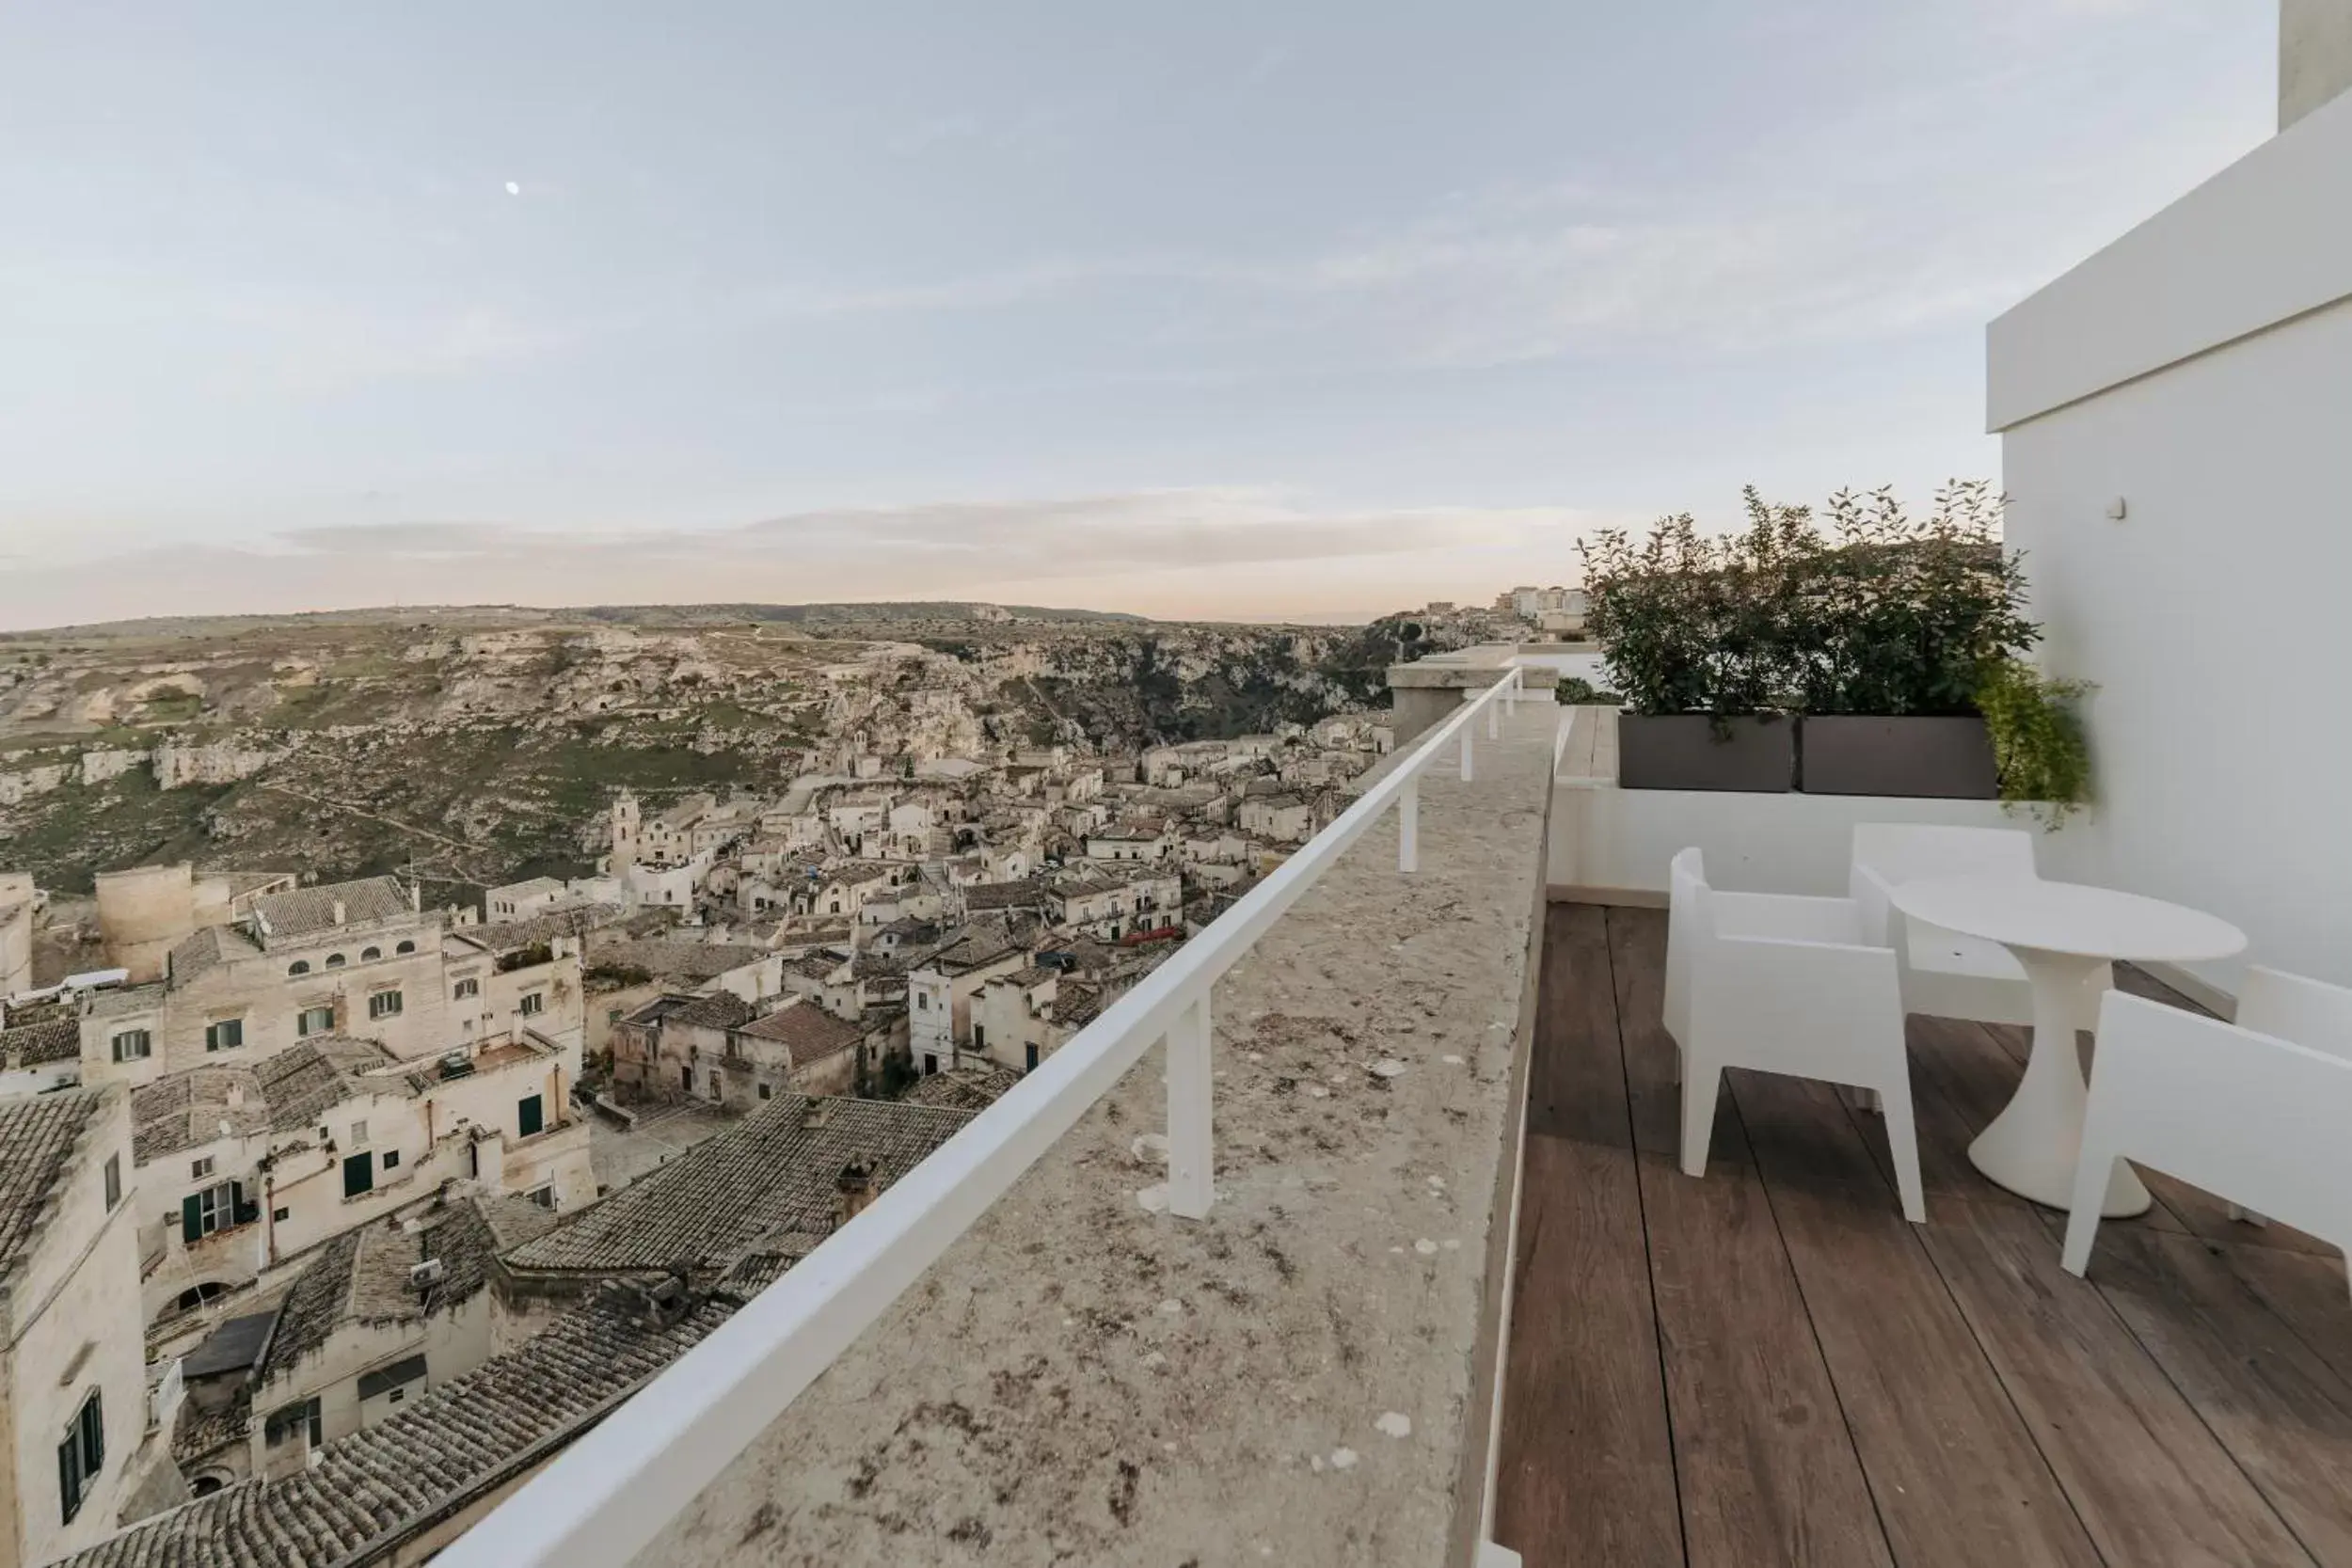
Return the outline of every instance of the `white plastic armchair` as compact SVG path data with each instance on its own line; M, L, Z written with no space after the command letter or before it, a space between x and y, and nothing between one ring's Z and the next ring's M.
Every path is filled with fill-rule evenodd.
M1889 890L1910 880L1960 876L2038 877L2031 834L2022 831L1917 824L1857 824L1852 834L1850 895L1863 911L1865 939L1896 951L1905 1012L2020 1026L2033 1023L2033 997L2029 981L2014 958L2001 945L1910 919L1893 907ZM2079 1028L2094 1028L2100 998L2112 985L2111 969L2103 965L2086 985Z
M2352 1251L2352 990L2257 967L2248 972L2234 1024L2121 992L2110 992L2103 1004L2076 1183L2062 1259L2069 1272L2084 1274L2094 1243L2103 1193L2116 1160L2128 1157Z
M1882 1098L1904 1216L1916 1223L1925 1219L1895 954L1863 940L1861 912L1851 900L1719 892L1707 885L1700 851L1689 847L1673 861L1664 1021L1680 1052L1682 1070L1681 1167L1688 1175L1703 1177L1723 1071L1733 1065L1873 1090Z

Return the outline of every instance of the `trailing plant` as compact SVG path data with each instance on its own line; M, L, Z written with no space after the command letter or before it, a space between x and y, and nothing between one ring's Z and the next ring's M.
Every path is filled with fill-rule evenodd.
M1561 675L1556 683L1555 701L1558 705L1621 705L1625 700L1618 693L1598 689L1582 676Z
M2025 805L2050 830L2055 830L2092 800L2089 748L2077 704L2095 688L2089 683L2050 677L2020 660L2004 657L1988 661L1980 672L1973 699L1985 719L1999 773L2001 798L2012 810Z

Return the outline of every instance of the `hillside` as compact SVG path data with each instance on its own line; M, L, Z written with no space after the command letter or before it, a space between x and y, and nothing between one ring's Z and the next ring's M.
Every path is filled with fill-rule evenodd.
M1003 757L1019 745L1057 741L1102 752L1248 733L1384 704L1388 664L1474 639L1477 621L1396 617L1356 628L1168 624L1091 612L957 604L628 607L558 612L501 606L129 623L0 638L0 868L31 870L45 887L79 892L98 870L167 857L344 877L403 867L458 886L585 870L599 841L605 800L624 784L656 803L694 789L782 791L795 777L842 775L867 762L895 774L930 756Z

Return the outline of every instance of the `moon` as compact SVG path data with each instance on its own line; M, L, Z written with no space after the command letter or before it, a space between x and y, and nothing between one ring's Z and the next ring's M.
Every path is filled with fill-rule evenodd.
M518 182L511 180L505 182L505 191L511 196L519 196L521 187Z

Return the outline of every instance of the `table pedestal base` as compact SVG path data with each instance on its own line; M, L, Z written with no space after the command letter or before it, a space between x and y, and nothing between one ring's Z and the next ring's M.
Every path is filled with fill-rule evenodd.
M2012 948L2033 985L2035 1020L2028 1065L2010 1105L1970 1144L1969 1158L1981 1173L2004 1189L2062 1212L2072 1206L2087 1098L2074 1033L2084 986L2106 960ZM2119 1161L2100 1210L2105 1218L2137 1216L2152 1207L2152 1196L2128 1166Z

